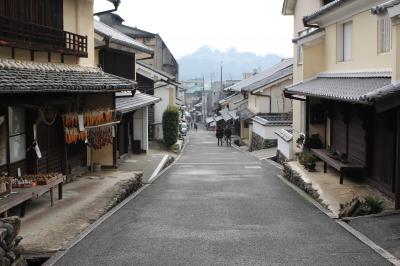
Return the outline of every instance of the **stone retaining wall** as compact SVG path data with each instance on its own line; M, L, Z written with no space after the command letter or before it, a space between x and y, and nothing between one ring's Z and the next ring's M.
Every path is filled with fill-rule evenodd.
M23 237L18 236L21 226L21 221L19 217L12 217L0 219L0 265L9 266L7 265L18 266L26 266L28 265L23 255L22 254L24 250L19 244Z
M284 163L284 167L283 174L284 178L286 179L304 191L316 200L322 205L325 207L328 207L323 202L318 191L313 188L311 183L308 183L304 181L304 180L298 172L294 170L286 163Z
M117 184L116 188L112 188L116 190L116 192L114 192L115 196L111 199L107 206L104 210L103 214L109 211L110 210L125 199L134 193L138 190L143 186L142 179L142 175L144 175L140 172L133 172L132 174L132 178L129 179L121 182Z
M277 147L277 139L265 139L263 138L259 135L253 132L252 133L252 141L250 145L250 151L254 151L264 149L270 148Z

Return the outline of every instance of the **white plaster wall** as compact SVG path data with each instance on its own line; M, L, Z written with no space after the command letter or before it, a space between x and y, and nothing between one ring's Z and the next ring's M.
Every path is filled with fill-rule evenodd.
M143 139L143 114L142 109L138 109L140 110L136 110L133 116L133 126L134 136L134 140L140 140L142 143Z
M280 137L278 136L277 135L278 139L278 149L287 159L292 160L293 158L293 141L287 142Z
M94 37L93 14L93 0L64 0L63 3L64 17L63 15L64 23L64 30L88 37L88 58L79 58L79 64L87 66L94 66ZM73 57L75 59L77 58Z
M142 126L143 134L142 149L147 151L149 149L149 145L148 140L149 142L148 133L148 108L147 106L143 108L142 107L143 122Z
M133 120L134 126L134 140L140 140L141 142L141 149L147 151L148 149L148 108L147 106L137 110L134 114Z
M253 124L253 129L252 127L253 132L265 139L277 139L278 137L274 132L281 129L285 128L287 127L276 127L264 126L254 121Z
M155 126L155 139L159 140L163 139L162 124L162 119L163 113L167 108L169 104L169 88L170 87L166 86L165 87L159 88L155 90L154 95L156 97L158 97L162 99L161 101L155 104L154 110L154 114L155 122L154 120ZM155 88L156 87L160 85L155 84Z

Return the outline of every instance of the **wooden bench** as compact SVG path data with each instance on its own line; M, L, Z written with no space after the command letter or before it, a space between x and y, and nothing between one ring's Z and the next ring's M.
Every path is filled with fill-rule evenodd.
M50 192L50 198L52 208L54 205L54 199L53 194L54 188L58 187L58 199L61 200L63 191L62 189L63 183L65 180L65 176L61 176L48 184L44 185L38 185L34 187L30 188L14 188L12 193L0 199L0 214L7 216L7 211L12 208L17 207L15 206L21 205L20 214L21 217L24 217L26 209L27 201L31 199L36 199L38 198L47 192Z
M311 151L317 158L321 159L324 163L324 173L328 172L327 171L327 165L328 165L340 172L340 184L343 184L343 180L345 172L354 171L360 171L364 170L365 167L366 166L360 163L351 162L345 163L341 162L341 161L331 157L325 149L311 149Z

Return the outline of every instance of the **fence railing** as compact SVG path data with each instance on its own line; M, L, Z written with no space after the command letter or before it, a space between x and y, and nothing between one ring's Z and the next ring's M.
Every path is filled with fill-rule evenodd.
M84 36L54 28L32 23L22 21L12 18L4 16L0 16L0 45L41 51L46 51L57 52L68 55L75 55L81 57L87 57L87 36Z

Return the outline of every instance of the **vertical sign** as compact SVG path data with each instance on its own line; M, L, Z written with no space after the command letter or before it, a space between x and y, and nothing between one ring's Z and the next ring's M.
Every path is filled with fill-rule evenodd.
M84 123L84 119L83 114L79 114L78 116L79 126L79 131L83 131L85 130Z

